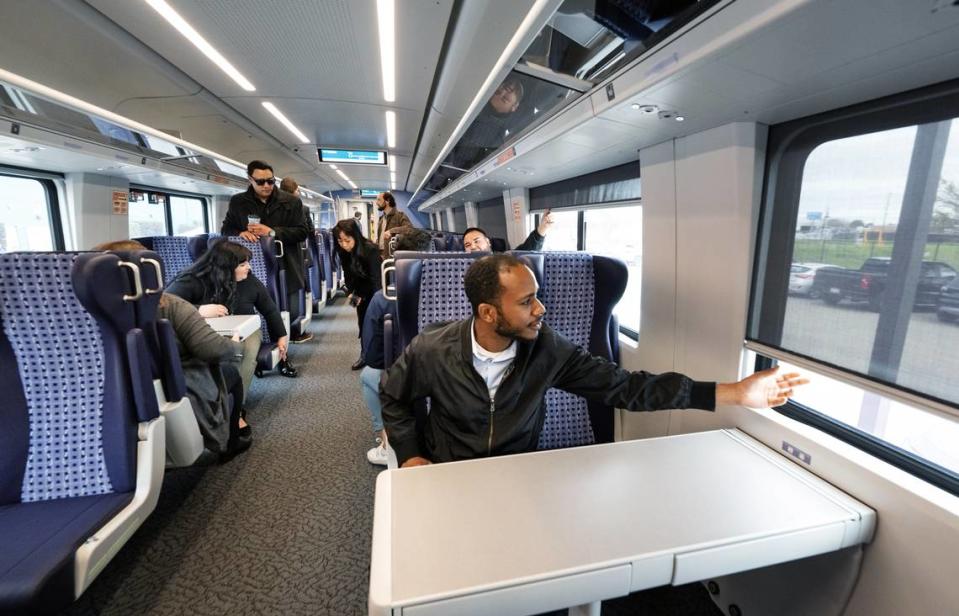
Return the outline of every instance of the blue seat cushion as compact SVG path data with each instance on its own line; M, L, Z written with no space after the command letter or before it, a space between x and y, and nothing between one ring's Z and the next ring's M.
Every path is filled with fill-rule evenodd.
M27 611L54 611L69 605L74 599L74 555L79 546L133 499L133 492L127 492L22 503L0 506L0 581L0 613Z

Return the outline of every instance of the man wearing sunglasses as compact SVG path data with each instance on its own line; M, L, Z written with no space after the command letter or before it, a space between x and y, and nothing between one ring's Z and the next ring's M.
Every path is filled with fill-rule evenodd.
M300 198L278 189L272 166L263 161L255 160L248 164L247 170L250 186L245 192L233 195L230 200L229 207L221 228L221 234L227 236L239 236L248 241L254 242L267 235L283 243L285 269L291 322L295 321L300 314L299 305L299 291L305 287L304 262L300 246L313 230L307 214ZM303 342L312 338L312 334L304 331L299 337L291 338L291 342Z

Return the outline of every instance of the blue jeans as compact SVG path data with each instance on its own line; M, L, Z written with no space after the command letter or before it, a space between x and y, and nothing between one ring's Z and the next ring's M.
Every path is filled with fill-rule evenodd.
M367 366L362 369L360 376L361 382L361 391L370 413L374 432L381 432L384 428L381 406L379 395L380 380L383 370Z

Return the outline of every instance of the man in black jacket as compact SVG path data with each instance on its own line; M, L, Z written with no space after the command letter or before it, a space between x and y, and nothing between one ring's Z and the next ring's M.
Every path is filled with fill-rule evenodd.
M264 236L270 236L283 243L284 254L283 259L286 277L289 310L291 324L299 315L299 291L305 287L305 276L300 245L313 230L306 212L299 197L277 189L273 168L264 161L254 160L248 164L247 170L250 186L245 192L232 195L220 234L228 236L239 236L248 241L255 242ZM300 337L292 339L293 342L304 342L312 338L312 334L304 331Z
M514 256L499 254L478 259L467 271L464 285L473 310L473 318L431 328L416 337L386 374L381 387L382 412L389 440L402 467L531 451L535 451L545 418L545 393L551 386L612 406L635 411L694 408L713 411L716 405L777 406L784 403L795 387L807 382L796 374L778 375L775 369L760 372L736 383L698 382L678 373L628 372L570 342L542 322L546 310L536 297L538 286L532 272ZM424 426L425 451L418 444L412 402L430 396L430 412Z

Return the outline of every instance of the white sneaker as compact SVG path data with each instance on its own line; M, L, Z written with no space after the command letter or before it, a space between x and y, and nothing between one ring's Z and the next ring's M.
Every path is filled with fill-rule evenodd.
M387 466L388 464L388 455L386 447L381 445L371 448L366 454L369 462L373 464Z

